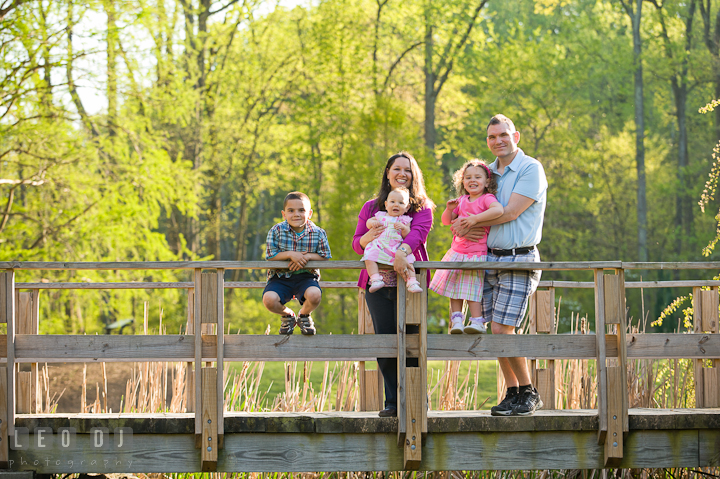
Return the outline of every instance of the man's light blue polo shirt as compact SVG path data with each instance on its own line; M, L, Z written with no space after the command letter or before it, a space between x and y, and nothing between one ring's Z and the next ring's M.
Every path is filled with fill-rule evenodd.
M535 159L527 155L520 148L510 165L506 166L502 175L497 174L497 158L489 167L494 174L498 184L498 192L496 196L503 207L507 207L512 193L516 193L534 200L533 204L522 213L513 221L491 227L487 243L489 248L510 249L537 245L541 240L548 184L542 164Z

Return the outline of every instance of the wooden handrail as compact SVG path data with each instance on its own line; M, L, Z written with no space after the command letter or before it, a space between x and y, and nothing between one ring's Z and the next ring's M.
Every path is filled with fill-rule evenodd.
M15 283L16 290L25 289L61 290L68 289L106 290L115 289L194 289L194 283L190 282L46 282L39 283ZM720 280L679 280L677 281L647 281L625 282L625 288L636 289L644 288L649 289L659 288L712 287L720 286ZM564 288L593 289L595 286L594 282L566 281L549 280L539 282L539 288ZM260 289L265 287L266 282L262 281L249 282L233 282L229 281L225 283L225 289ZM328 289L357 288L357 281L320 281L320 287Z
M15 363L49 362L187 362L195 359L194 335L30 335L18 334L15 341ZM370 361L380 358L397 356L396 339L390 335L319 335L309 338L297 335L288 337L257 335L231 335L224 335L224 359L228 361ZM471 336L467 335L428 334L427 358L435 360L491 360L501 357L528 357L536 359L595 359L597 355L595 334L531 335L518 335L511 337L500 335ZM626 340L628 359L703 359L720 357L720 335L701 334L653 333L649 334L628 334ZM216 361L216 340L214 335L202 335L202 362ZM617 345L610 336L606 336L606 358L618 358ZM406 347L409 352L418 349L417 341L408 335ZM0 359L6 357L6 336L0 336Z
M249 270L287 267L288 263L284 262L252 261L168 261L164 262L0 262L0 269L11 270L157 270L180 269L210 269ZM458 263L435 261L418 261L415 266L422 269L474 269L567 270L621 269L664 270L689 269L693 270L720 269L720 262L669 262L647 263L612 261L560 262L485 262L480 265L476 263ZM311 261L307 263L307 268L326 269L364 269L364 263L360 261L332 261Z
M0 269L15 270L157 270L180 269L210 269L249 270L288 267L289 262L247 261L242 262L234 261L170 261L168 262L0 262ZM525 270L533 269L548 270L574 270L607 269L622 268L622 261L592 262L519 262L515 263L501 262L467 263L456 263L436 261L422 261L415 263L416 268L425 269L502 269ZM327 270L336 269L365 269L363 261L332 261L311 261L307 263L306 268ZM715 267L720 268L720 263Z

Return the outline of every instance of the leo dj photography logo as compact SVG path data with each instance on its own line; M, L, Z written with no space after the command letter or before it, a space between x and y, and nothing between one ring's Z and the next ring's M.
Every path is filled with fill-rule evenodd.
M76 466L118 466L126 464L130 466L133 462L123 460L121 456L114 455L131 450L133 438L132 428L125 427L113 429L112 434L109 428L101 427L91 428L88 434L78 434L76 428L70 427L61 427L54 431L52 427L35 427L31 434L28 428L16 427L14 436L10 436L10 448L16 452L15 460L9 460L10 467L31 465L38 466L62 466L72 468ZM83 461L72 461L70 453L78 451L100 453L102 458Z

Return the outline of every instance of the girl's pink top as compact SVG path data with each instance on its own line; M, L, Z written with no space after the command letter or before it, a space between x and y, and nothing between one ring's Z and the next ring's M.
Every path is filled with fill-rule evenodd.
M428 261L428 256L426 248L426 243L429 232L432 226L433 217L431 208L426 208L414 213L406 213L412 218L411 229L409 234L404 238L403 243L409 245L416 260L417 261ZM358 217L358 221L352 244L353 250L360 255L364 255L364 250L360 244L360 238L369 231L365 223L379 211L376 205L376 199L371 199L364 204ZM366 270L362 269L358 283L358 287L365 288L369 277Z
M496 197L490 193L486 193L474 201L470 201L470 195L460 196L458 205L453 212L460 218L476 215L488 210L490 205L498 201ZM469 241L462 237L453 236L452 250L458 253L469 255L487 255L487 237L490 227L485 227L485 235L478 241Z

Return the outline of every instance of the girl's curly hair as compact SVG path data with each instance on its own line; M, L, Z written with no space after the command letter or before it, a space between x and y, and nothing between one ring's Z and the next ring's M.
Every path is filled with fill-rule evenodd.
M479 167L484 171L489 179L488 185L485 190L485 193L489 193L494 195L497 194L497 183L495 178L486 163L482 160L476 158L467 162L453 174L453 185L458 196L468 195L469 194L465 189L463 183L464 175L468 167Z

